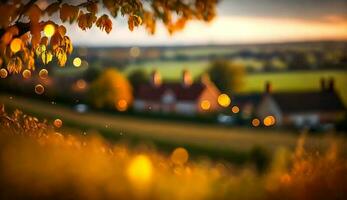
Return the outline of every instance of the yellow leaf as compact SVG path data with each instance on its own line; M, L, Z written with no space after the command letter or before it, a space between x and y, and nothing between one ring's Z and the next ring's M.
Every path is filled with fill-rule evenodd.
M9 72L10 73L17 73L17 74L21 72L22 70L22 60L18 57L14 57L10 59L7 65L7 69Z
M52 61L53 56L51 52L50 51L46 51L42 53L41 56L42 62L45 64L47 64Z

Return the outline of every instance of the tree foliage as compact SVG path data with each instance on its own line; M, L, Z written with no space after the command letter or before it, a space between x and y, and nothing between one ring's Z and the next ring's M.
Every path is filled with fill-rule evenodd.
M212 81L213 81L220 90L227 93L234 92L239 92L243 85L245 73L245 67L225 60L217 60L213 62L212 61L211 65L207 71L207 73Z
M156 22L161 20L170 33L183 29L187 21L193 19L209 21L215 16L215 6L218 0L99 0L85 0L73 1L51 0L44 1L32 0L5 0L0 2L0 68L6 68L9 74L14 73L20 73L23 69L35 70L35 58L46 64L55 60L60 66L64 66L68 57L73 52L73 47L72 42L67 35L67 31L63 24L65 22L72 24L76 24L80 29L85 30L95 26L108 33L112 30L112 24L111 17L116 18L119 14L128 21L128 28L132 31L135 27L144 26L149 33L154 34L156 27ZM53 21L49 19L58 19Z
M125 111L129 106L132 102L133 98L132 93L132 88L128 80L120 73L115 69L109 68L102 72L102 73L91 85L89 91L89 98L94 106L98 108L103 108L116 109L120 111Z
M132 85L135 90L142 84L148 83L149 81L149 75L144 70L138 69L139 70L135 70L128 75L128 79Z

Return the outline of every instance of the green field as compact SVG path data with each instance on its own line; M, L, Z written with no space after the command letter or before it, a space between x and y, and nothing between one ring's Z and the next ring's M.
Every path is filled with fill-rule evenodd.
M303 71L289 72L267 73L255 73L247 75L245 79L244 87L242 88L242 92L246 93L251 92L262 92L264 89L264 85L266 81L270 81L272 83L274 91L293 91L314 90L318 90L320 86L320 80L322 77L327 78L334 78L336 82L336 89L341 96L346 106L347 104L347 71L335 70L328 70L324 71ZM208 63L203 61L199 62L194 61L184 62L179 62L175 61L171 62L165 62L158 61L154 62L130 65L123 73L127 74L136 69L144 69L149 74L154 69L159 70L164 80L171 81L176 81L180 79L182 70L187 68L191 72L193 77L196 78L204 72L208 67Z

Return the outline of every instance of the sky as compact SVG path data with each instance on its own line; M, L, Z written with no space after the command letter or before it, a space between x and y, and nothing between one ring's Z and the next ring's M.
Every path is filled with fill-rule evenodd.
M144 45L180 45L203 44L242 44L259 43L280 42L322 40L347 40L347 0L222 0L218 6L217 16L212 22L208 23L196 21L191 21L184 30L173 35L169 35L163 25L159 24L155 35L150 35L142 28L138 28L131 32L128 29L125 19L119 19L113 20L113 29L111 33L107 34L96 28L87 31L83 31L75 26L69 28L69 34L75 44L86 46L122 46L135 45L139 46Z

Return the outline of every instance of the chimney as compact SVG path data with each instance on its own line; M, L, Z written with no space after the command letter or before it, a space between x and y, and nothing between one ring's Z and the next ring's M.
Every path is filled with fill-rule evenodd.
M335 89L335 79L332 77L329 79L328 88L327 90L331 92L333 92Z
M265 86L265 93L271 93L272 91L272 84L268 81L266 81Z
M325 78L322 77L320 80L321 91L326 91L326 82Z
M151 78L151 84L156 87L159 87L160 86L162 82L160 73L156 70L155 69L152 73Z
M193 82L192 79L190 72L187 70L183 70L182 75L182 83L184 87L188 87L192 85Z

